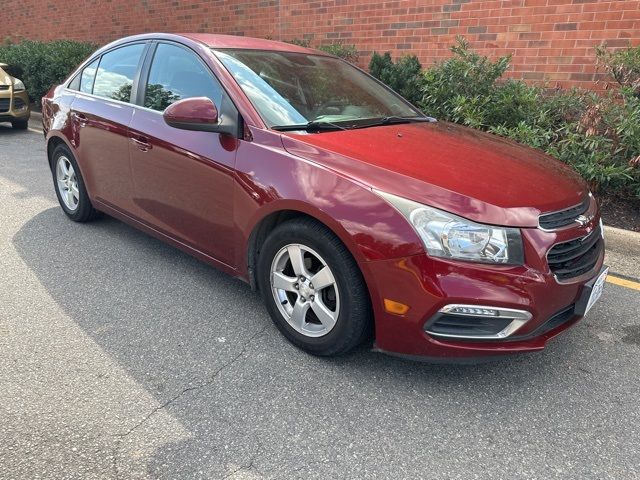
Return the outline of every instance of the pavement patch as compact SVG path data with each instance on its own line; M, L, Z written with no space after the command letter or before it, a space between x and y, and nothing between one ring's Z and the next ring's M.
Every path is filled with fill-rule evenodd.
M634 345L640 347L640 325L632 325L626 326L623 330L626 334L622 337L622 341L628 344Z

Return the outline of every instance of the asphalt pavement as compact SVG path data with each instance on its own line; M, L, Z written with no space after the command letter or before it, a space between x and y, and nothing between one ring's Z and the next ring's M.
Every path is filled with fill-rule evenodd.
M410 362L370 351L367 347L341 359L312 358L288 344L272 324L258 296L248 286L108 216L83 226L67 220L58 206L47 166L42 135L33 131L18 132L0 124L0 479L129 479L148 478L171 479L289 479L406 479L640 479L640 291L609 283L601 300L581 323L549 343L545 351L479 365L447 366Z

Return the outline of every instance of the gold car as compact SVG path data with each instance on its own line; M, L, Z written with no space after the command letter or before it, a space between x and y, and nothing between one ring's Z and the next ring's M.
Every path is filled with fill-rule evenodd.
M14 129L26 129L28 126L28 122L30 115L29 98L23 82L10 74L10 70L6 64L0 63L0 122L11 122Z

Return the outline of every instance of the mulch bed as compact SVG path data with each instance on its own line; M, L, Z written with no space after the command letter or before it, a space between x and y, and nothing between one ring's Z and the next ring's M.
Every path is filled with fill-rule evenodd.
M610 226L640 232L640 199L626 199L610 196L601 196L599 199L602 217L604 224Z

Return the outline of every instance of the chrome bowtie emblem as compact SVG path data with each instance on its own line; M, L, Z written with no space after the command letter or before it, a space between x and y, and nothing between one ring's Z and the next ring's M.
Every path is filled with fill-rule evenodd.
M590 222L593 217L588 216L584 215L580 215L574 220L581 226L583 226Z

